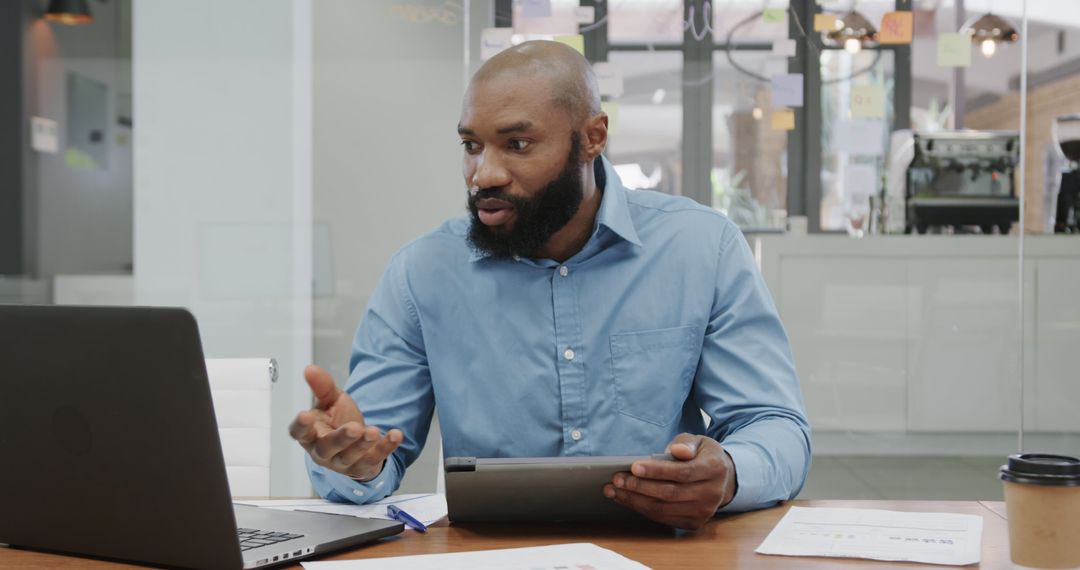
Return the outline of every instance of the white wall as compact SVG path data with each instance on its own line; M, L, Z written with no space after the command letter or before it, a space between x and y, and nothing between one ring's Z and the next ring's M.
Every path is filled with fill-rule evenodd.
M434 228L448 217L465 214L465 189L461 174L461 151L456 129L465 82L464 48L465 18L463 12L440 0L423 0L404 3L321 0L314 5L314 121L315 221L328 227L328 267L319 273L330 276L331 283L317 283L318 295L315 302L315 361L330 370L340 384L347 378L349 348L362 312L392 253L408 241ZM425 452L403 483L403 490L433 490L439 438L435 429ZM491 2L473 1L471 7L470 33L477 38L481 27L487 26ZM477 55L478 38L473 41L473 57Z
M310 147L304 144L310 138L310 4L304 0L188 0L184 2L136 2L133 18L135 229L135 299L138 304L187 306L198 317L206 357L275 357L279 362L280 378L273 391L271 492L277 496L304 495L310 491L300 448L288 437L287 424L297 410L308 407L310 396L301 376L302 367L311 360Z

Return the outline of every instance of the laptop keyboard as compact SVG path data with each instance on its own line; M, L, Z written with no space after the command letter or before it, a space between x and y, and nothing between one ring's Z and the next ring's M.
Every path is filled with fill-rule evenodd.
M245 528L238 528L237 530L241 548L244 551L264 546L283 542L302 537L305 535L281 532L277 532Z

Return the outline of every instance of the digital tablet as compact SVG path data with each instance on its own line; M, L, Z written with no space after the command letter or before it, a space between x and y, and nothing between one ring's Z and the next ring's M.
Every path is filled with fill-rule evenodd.
M449 519L454 522L612 521L645 521L645 517L603 496L603 488L617 472L628 472L632 463L648 456L589 456L579 457L503 458L451 457L445 459L446 493ZM659 454L651 458L672 460L669 454Z

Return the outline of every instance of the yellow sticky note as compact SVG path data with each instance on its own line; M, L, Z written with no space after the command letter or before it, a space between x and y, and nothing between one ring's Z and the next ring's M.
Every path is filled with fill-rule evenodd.
M938 36L937 64L941 67L966 67L970 66L971 60L971 43L970 36L965 33L943 33Z
M619 112L619 103L614 101L601 101L601 110L608 115L608 134L610 135L614 133L617 123Z
M825 32L834 31L836 28L837 16L833 14L819 13L814 15L814 23L813 28L815 32Z
M785 22L786 8L768 8L763 11L762 18L765 23L781 23Z
M775 130L785 130L789 131L795 129L795 115L793 110L780 110L772 112L771 121L771 127Z
M880 28L879 37L880 44L911 44L913 36L913 15L911 11L896 11L886 13L883 17Z
M559 35L552 38L556 41L568 45L584 55L584 36L580 34L573 35Z
M885 93L883 88L878 85L857 85L852 88L851 97L851 118L883 118L885 115Z

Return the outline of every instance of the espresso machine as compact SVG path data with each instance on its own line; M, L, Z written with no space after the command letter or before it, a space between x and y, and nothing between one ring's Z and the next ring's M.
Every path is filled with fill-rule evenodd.
M1052 202L1055 204L1053 229L1054 233L1080 233L1080 172L1080 114L1060 116L1054 122L1052 136L1056 151L1060 153L1057 157L1059 175L1056 199ZM1050 172L1050 177L1055 174Z
M1019 219L1019 201L1015 193L1014 170L1019 158L1019 138L1017 132L964 130L926 132L905 130L893 133L889 169L889 182L884 199L887 214L886 231L893 233L941 233L947 230L958 233L1009 233L1012 224Z

